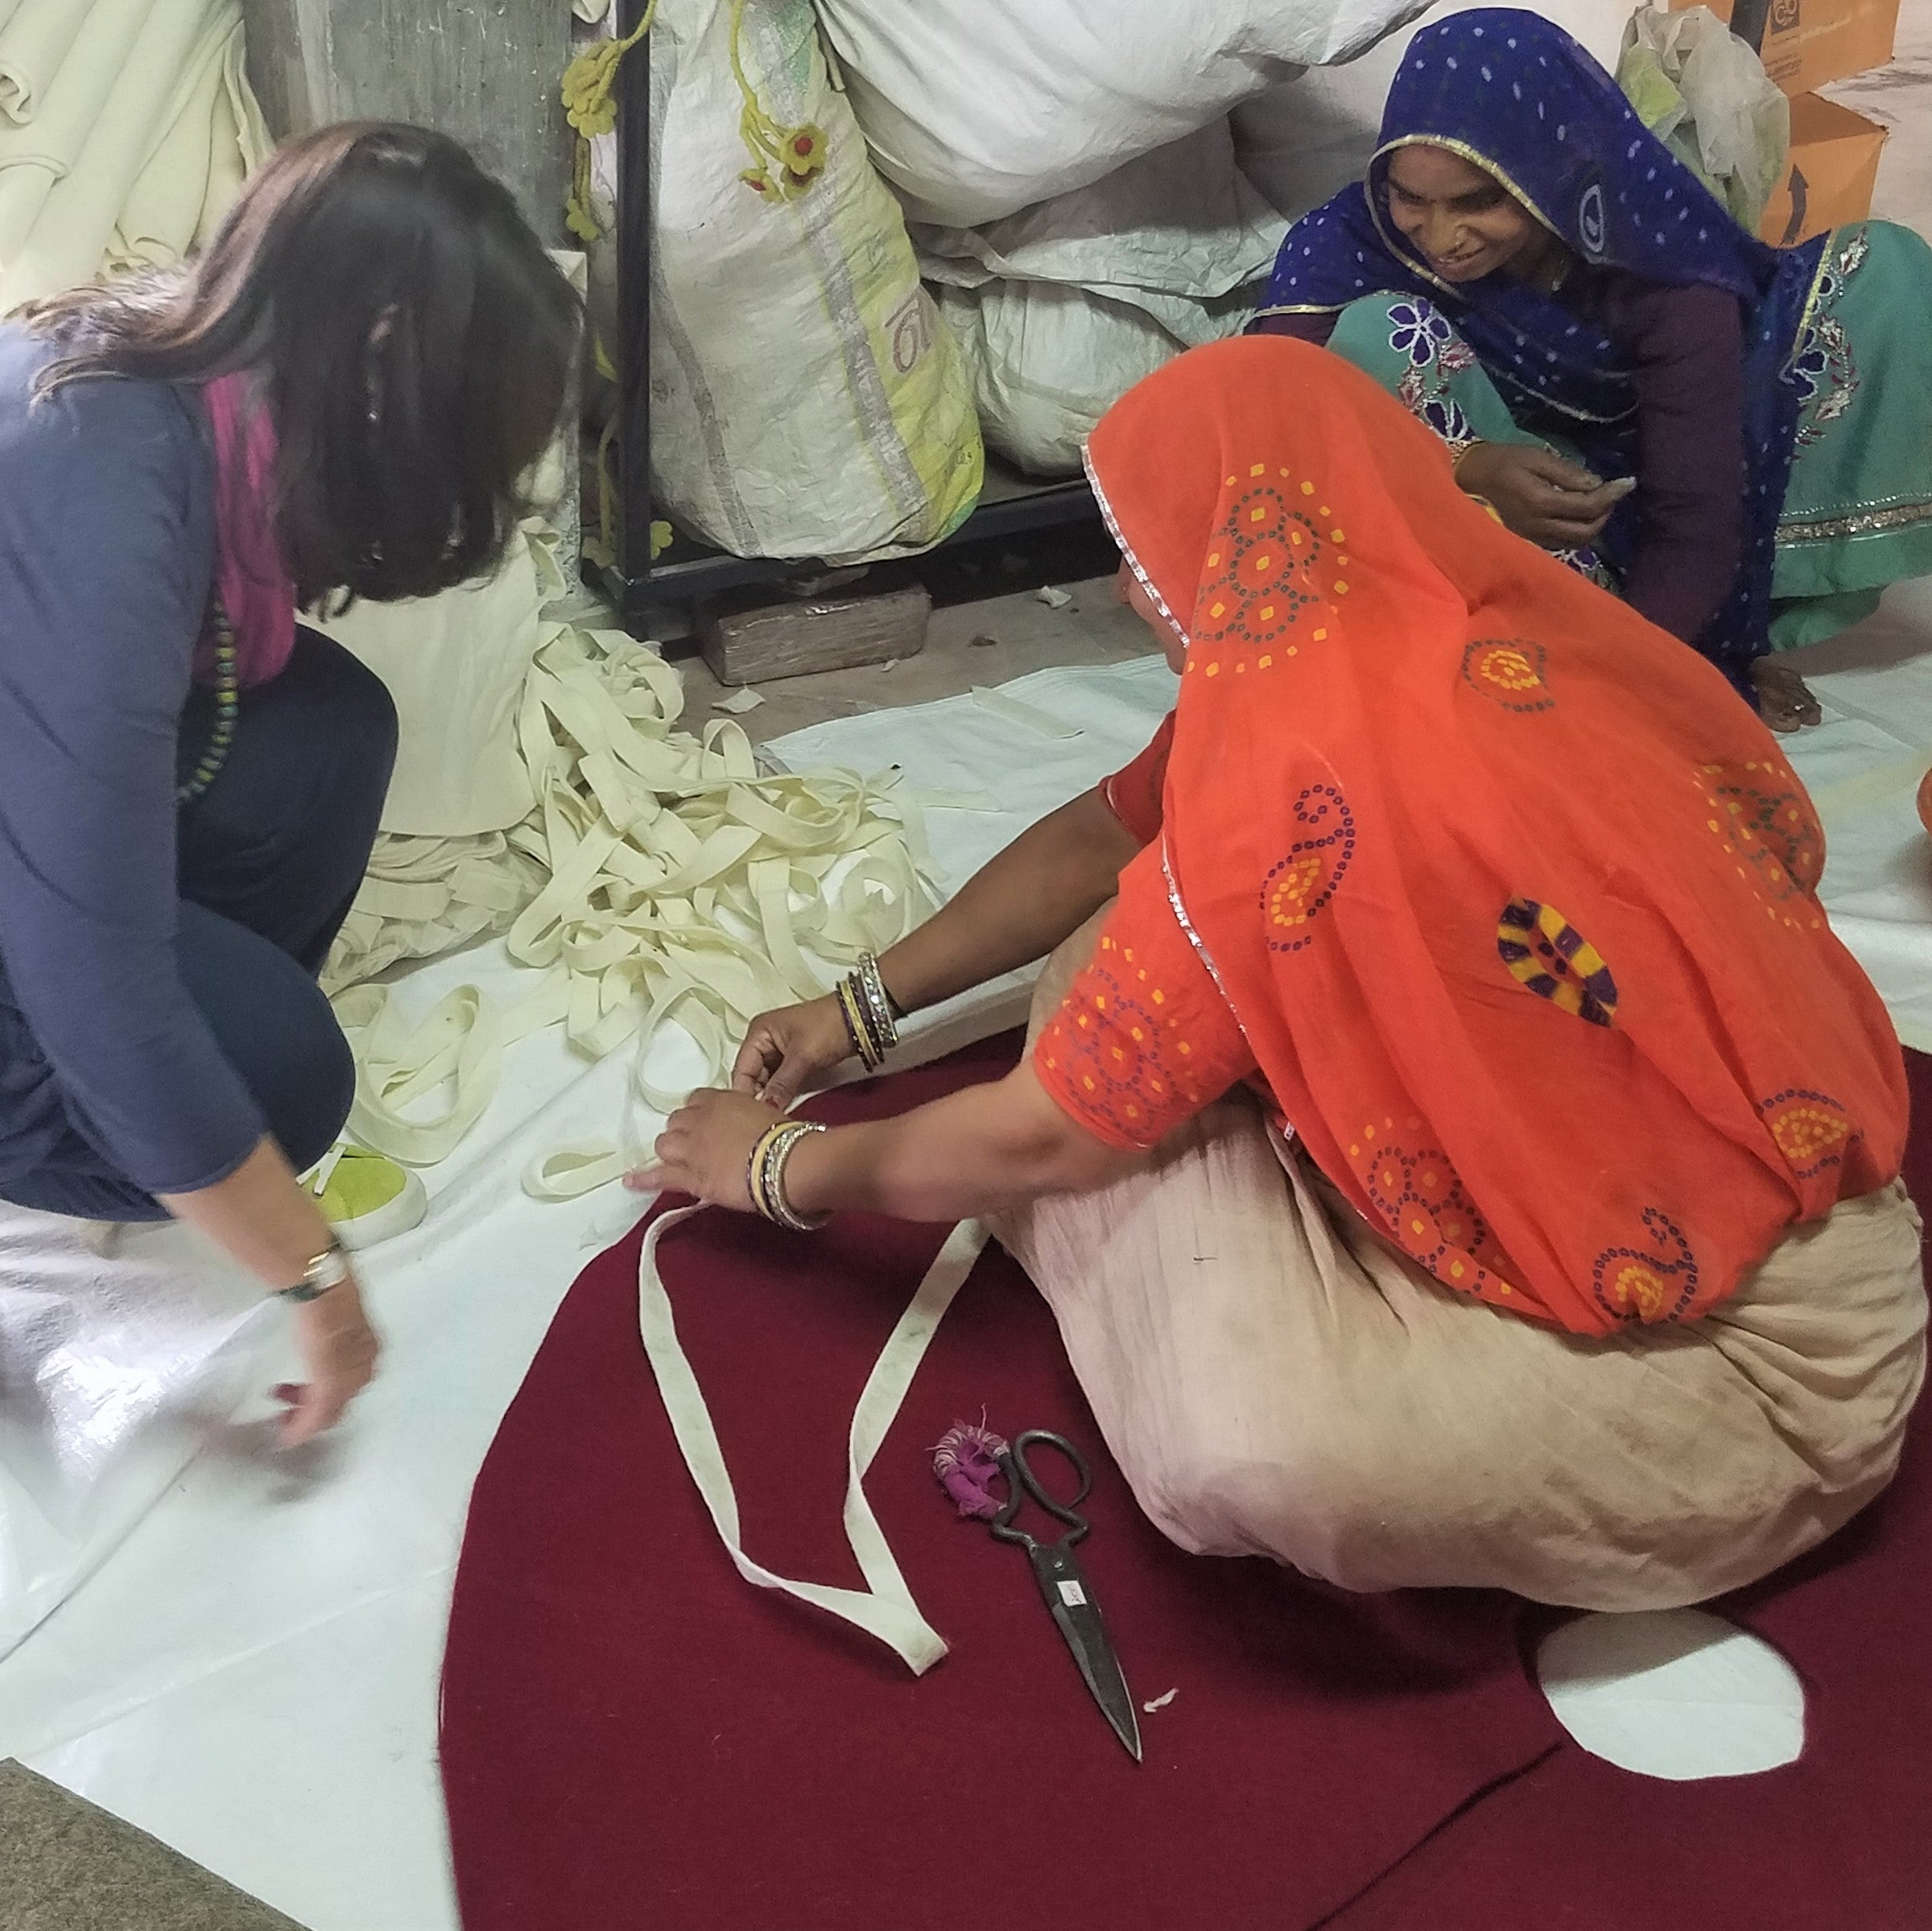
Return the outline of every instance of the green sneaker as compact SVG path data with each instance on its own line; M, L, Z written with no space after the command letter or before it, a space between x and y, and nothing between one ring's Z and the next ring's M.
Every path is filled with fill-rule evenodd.
M415 1228L424 1219L429 1206L427 1192L419 1175L390 1158L343 1141L303 1179L345 1248L359 1251Z

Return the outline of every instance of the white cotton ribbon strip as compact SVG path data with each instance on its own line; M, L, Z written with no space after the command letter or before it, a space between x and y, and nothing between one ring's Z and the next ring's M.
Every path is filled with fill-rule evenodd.
M996 716L1048 738L1063 741L1082 736L1080 728L1041 708L1011 696L1001 690L975 686L969 695L976 705Z
M675 728L684 695L676 670L625 635L551 622L524 683L518 741L537 807L510 833L482 840L386 840L329 965L337 1015L356 1050L358 1085L349 1131L362 1145L410 1165L446 1158L485 1112L499 1085L504 1050L534 1030L561 1022L573 1048L591 1060L630 1046L630 1099L664 1114L682 1104L694 1081L662 1087L651 1079L651 1044L668 1024L689 1034L704 1066L696 1085L724 1085L749 1022L758 1013L815 997L864 953L881 951L919 924L935 902L920 807L892 771L869 779L843 771L764 773L741 727L714 719L698 734ZM473 987L460 988L412 1024L382 986L349 983L403 955L424 952L505 924L510 958L534 970L531 995L504 1011ZM546 1153L525 1173L525 1188L540 1199L569 1199L617 1178L642 1150L625 1141Z
M921 790L916 794L919 805L927 811L941 810L980 813L996 813L1005 808L993 794L985 790Z
M553 1203L576 1199L619 1178L634 1162L623 1153L600 1141L582 1141L568 1143L539 1157L526 1167L522 1182L524 1190L534 1198Z
M918 1676L947 1654L947 1645L920 1613L865 1496L863 1479L898 1413L938 1325L988 1243L988 1232L977 1222L960 1222L944 1244L878 1356L853 1412L848 1443L848 1479L843 1518L847 1537L868 1587L856 1590L784 1578L760 1566L743 1549L735 1492L700 1386L678 1340L672 1310L658 1269L656 1251L664 1233L706 1208L694 1207L664 1214L646 1231L639 1259L639 1322L643 1345L686 1464L736 1568L754 1586L780 1591L853 1624L890 1647Z

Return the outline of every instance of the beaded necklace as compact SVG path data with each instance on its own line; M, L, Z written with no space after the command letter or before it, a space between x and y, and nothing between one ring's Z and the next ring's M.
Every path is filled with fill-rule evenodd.
M176 790L177 803L191 803L204 794L221 770L233 742L238 707L238 675L237 645L233 625L218 595L211 599L210 621L214 639L214 687L217 716L208 742L189 778Z

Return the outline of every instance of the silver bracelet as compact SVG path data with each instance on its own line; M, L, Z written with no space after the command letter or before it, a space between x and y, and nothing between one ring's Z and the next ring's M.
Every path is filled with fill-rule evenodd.
M346 1252L338 1240L332 1237L328 1245L307 1262L302 1279L289 1286L274 1291L274 1297L294 1304L304 1304L319 1298L353 1277Z
M884 984L877 955L869 952L861 955L854 974L875 1038L884 1051L890 1051L899 1043L897 1017L890 996Z
M752 1152L748 1175L749 1190L753 1207L764 1218L792 1232L807 1232L819 1231L830 1220L829 1212L808 1216L794 1210L785 1191L784 1174L792 1153L804 1137L828 1130L820 1122L788 1118L776 1124L762 1136Z

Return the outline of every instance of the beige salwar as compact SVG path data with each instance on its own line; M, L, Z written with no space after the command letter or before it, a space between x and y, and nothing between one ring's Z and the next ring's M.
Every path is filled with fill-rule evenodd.
M1697 1323L1580 1337L1452 1295L1388 1246L1269 1125L1256 1102L1238 1095L1216 1104L1164 1145L1153 1166L1098 1191L1039 1200L997 1226L1049 1302L1102 1433L1146 1512L1178 1545L1202 1553L1266 1555L1352 1590L1442 1584L1502 1586L1549 1603L1618 1611L1687 1604L1756 1579L1827 1537L1886 1486L1924 1373L1926 1312L1917 1213L1897 1183L1793 1231L1736 1295ZM1071 965L1056 956L1034 1009L1051 1013ZM1090 935L1064 948L1077 964Z

